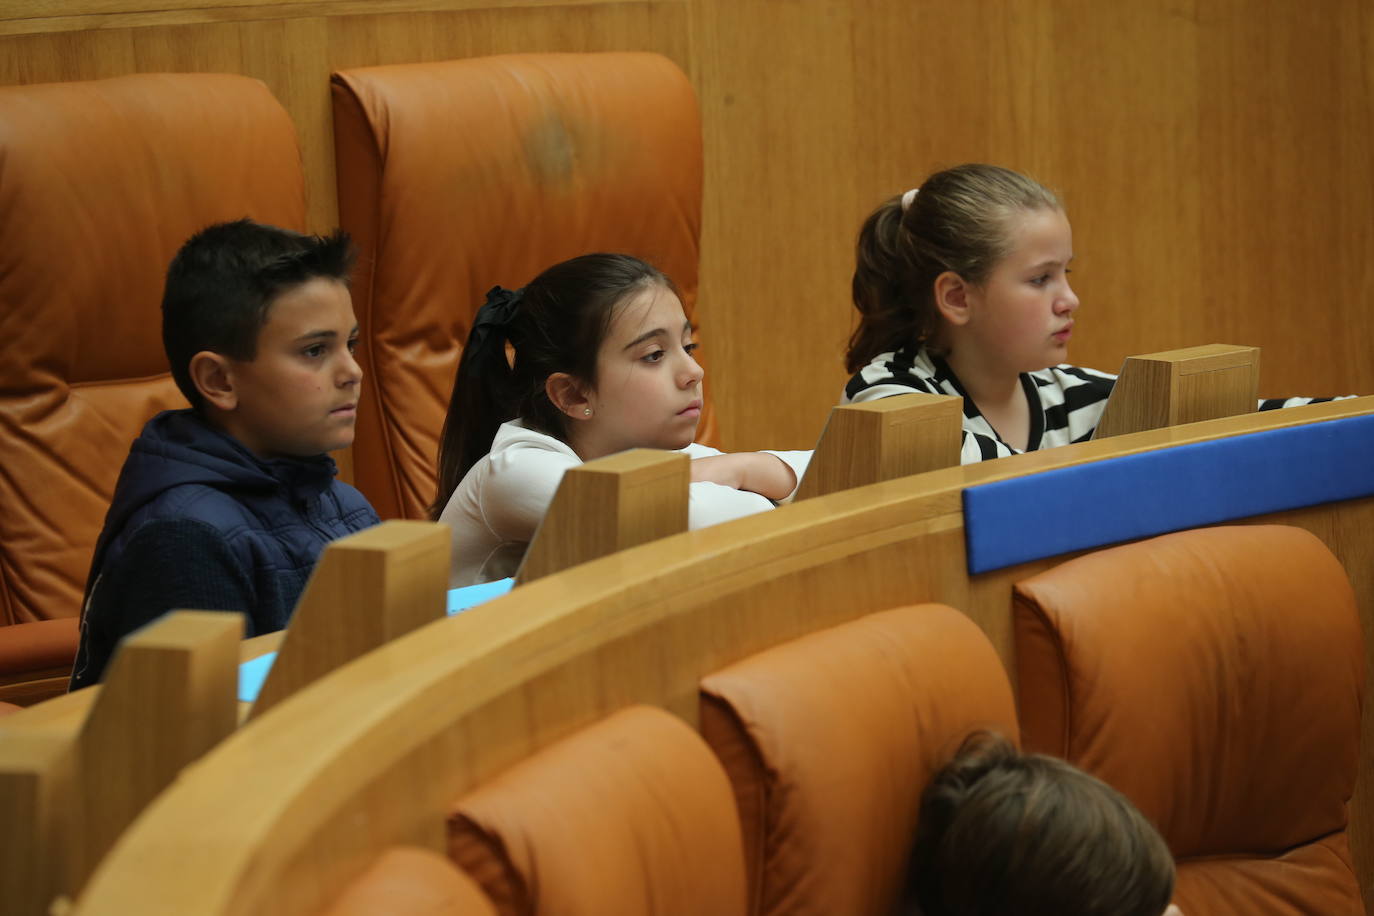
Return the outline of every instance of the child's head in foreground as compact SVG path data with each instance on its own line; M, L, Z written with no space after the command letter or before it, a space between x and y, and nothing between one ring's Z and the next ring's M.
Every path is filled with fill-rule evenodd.
M1063 761L1039 754L1023 754L999 736L981 732L969 736L953 759L935 775L922 798L907 895L926 916L1182 916L1171 904L1175 873L1174 862L1160 834L1125 797L1105 783Z
M528 427L563 441L585 462L633 447L680 449L693 442L701 412L703 371L693 356L692 330L675 286L664 274L639 258L618 254L589 254L561 262L542 272L521 290L493 289L477 315L457 369L452 397L440 444L439 483L431 515L437 518L467 471L489 451L500 423L519 418Z
M322 238L245 220L212 225L188 239L169 265L162 307L164 345L175 382L192 406L208 421L227 432L260 457L309 457L352 444L361 370L353 355L358 333L347 282L354 257L349 237L340 230Z
M1073 242L1068 221L1056 195L1034 179L997 165L967 164L934 173L917 188L883 202L865 221L858 240L851 294L861 320L850 341L846 367L853 373L879 355L911 345L925 346L943 354L961 346L983 362L1000 362L1013 372L1034 371L1063 361L1066 354L1068 318L1079 304L1066 280Z

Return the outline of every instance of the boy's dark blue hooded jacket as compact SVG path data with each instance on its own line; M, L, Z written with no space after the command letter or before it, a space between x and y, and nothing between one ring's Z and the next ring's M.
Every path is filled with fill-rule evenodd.
M81 627L81 639L72 679L72 689L98 682L119 638L172 609L240 610L247 615L247 637L284 628L325 543L378 523L378 516L359 491L335 479L336 465L328 456L263 460L189 409L162 412L146 424L124 464L95 552L86 587Z

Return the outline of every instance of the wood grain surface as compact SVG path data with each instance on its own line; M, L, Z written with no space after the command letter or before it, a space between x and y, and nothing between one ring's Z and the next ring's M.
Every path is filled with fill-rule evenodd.
M332 69L518 51L654 50L678 62L697 87L703 113L706 162L700 320L724 449L803 448L814 443L843 385L842 352L853 321L848 289L857 226L872 207L938 168L969 160L992 161L1031 173L1061 193L1076 231L1075 285L1082 301L1070 361L1115 372L1127 355L1225 341L1264 349L1261 397L1374 392L1374 269L1374 175L1369 152L1374 135L1374 10L1362 0L1319 0L1314 6L1271 0L1155 0L1110 5L1078 0L917 4L901 0L657 0L653 2L505 0L329 0L277 3L242 0L11 0L0 13L0 84L87 79L140 71L217 70L263 79L291 113L301 137L312 226L332 227L336 214L327 78Z

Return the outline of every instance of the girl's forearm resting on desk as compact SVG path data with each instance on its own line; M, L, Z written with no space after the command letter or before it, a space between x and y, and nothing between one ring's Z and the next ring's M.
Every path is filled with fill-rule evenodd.
M764 452L742 452L693 459L692 464L692 482L710 482L756 493L772 500L784 499L792 493L797 483L795 473L781 458Z

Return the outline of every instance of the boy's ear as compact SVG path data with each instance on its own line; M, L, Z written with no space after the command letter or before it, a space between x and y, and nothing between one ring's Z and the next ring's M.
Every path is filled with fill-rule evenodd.
M969 302L970 284L956 273L952 271L945 271L936 278L934 285L934 300L937 309L946 321L955 326L963 326L969 321L970 313Z
M220 354L210 351L199 351L189 361L189 373L192 383L208 404L224 411L232 411L237 405L237 393L235 389L232 369L227 358Z
M554 406L568 417L579 420L585 419L589 401L588 395L582 383L570 374L560 372L551 374L546 381L545 386L546 395Z

